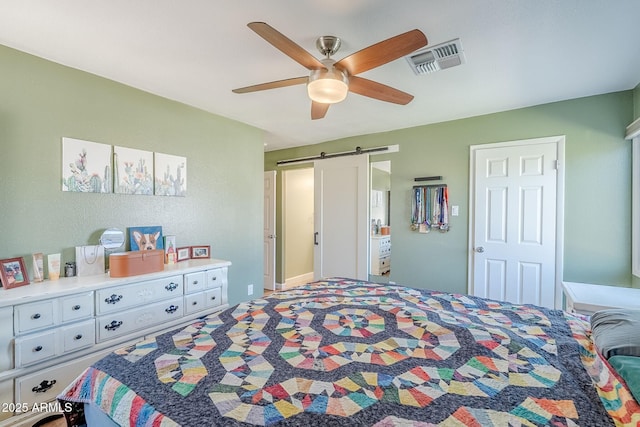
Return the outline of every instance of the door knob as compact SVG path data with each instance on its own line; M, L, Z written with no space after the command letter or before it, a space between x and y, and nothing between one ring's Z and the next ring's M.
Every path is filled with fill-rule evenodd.
M475 251L479 253L483 253L484 251L484 247L480 246L475 249Z

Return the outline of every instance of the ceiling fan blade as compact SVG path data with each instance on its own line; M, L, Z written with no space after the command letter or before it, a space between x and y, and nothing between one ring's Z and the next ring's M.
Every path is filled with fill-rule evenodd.
M357 76L350 77L349 91L365 96L379 100L402 105L406 105L415 97L407 93L383 84Z
M233 88L232 92L240 94L241 93L246 93L265 90L284 87L301 84L306 84L308 81L308 76L303 77L299 77L264 83L245 87L234 89Z
M263 22L251 22L247 26L275 47L309 70L321 69L326 67L321 62L312 55L297 44L285 36L269 25Z
M329 108L330 104L325 104L312 101L311 110L311 116L312 120L320 119L324 118Z
M342 59L335 64L335 67L342 70L347 70L352 76L377 67L409 54L429 44L426 37L420 30L415 29L372 45Z

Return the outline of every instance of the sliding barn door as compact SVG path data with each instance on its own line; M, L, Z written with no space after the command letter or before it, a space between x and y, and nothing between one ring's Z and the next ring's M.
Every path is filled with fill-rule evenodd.
M364 280L368 279L368 250L369 230L368 217L369 159L367 154L314 161L315 232L314 237L314 276L316 280L329 277L345 277Z

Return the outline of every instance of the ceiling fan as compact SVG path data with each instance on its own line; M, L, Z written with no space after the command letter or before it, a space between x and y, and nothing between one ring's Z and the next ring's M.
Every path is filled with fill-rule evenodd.
M233 93L246 93L301 84L307 84L308 95L312 101L311 112L311 119L320 119L325 116L330 105L344 100L348 91L379 100L404 105L413 99L412 95L383 84L356 75L385 64L406 55L427 45L427 37L419 30L415 29L374 44L336 62L330 57L338 51L341 44L340 38L333 36L320 36L315 45L325 58L320 61L297 44L264 22L251 22L247 26L272 45L309 70L311 75L275 81L234 89Z

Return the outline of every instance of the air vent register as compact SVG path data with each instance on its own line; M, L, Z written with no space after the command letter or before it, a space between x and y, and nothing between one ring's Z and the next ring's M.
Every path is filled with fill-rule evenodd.
M419 75L430 74L434 72L463 64L465 62L464 53L459 39L455 39L447 42L425 48L405 57L415 74Z

